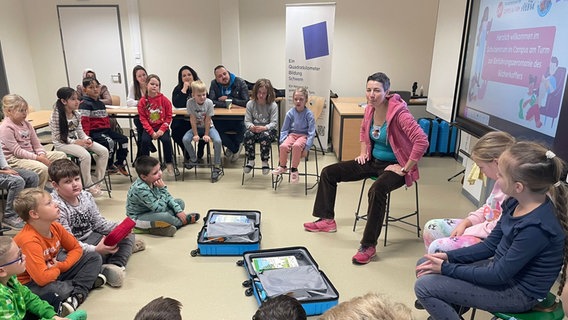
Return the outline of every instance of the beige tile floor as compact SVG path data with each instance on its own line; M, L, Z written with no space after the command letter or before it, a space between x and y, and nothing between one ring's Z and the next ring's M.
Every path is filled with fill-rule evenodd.
M305 232L301 223L312 220L311 211L315 195L315 189L304 195L303 184L292 185L285 182L275 191L271 188L270 176L263 176L258 172L241 187L242 157L238 164L226 165L224 178L214 184L210 182L208 169L199 169L197 174L186 172L185 181L166 181L172 194L185 200L187 210L200 212L203 216L210 209L257 209L262 212L261 230L263 235L261 249L305 245L340 293L340 302L373 291L387 293L395 299L412 306L415 299L413 291L415 261L425 252L422 239L416 237L415 231L405 227L389 227L388 245L383 248L381 235L377 258L364 267L351 264L351 257L355 254L362 232L364 222L360 222L355 232L352 231L354 213L362 182L344 183L339 185L336 207L338 232L333 234L317 234ZM146 250L132 255L127 268L127 276L123 288L115 289L107 286L93 291L81 307L87 311L90 319L133 319L137 310L155 297L164 296L176 298L183 303L183 319L250 319L258 307L255 299L244 295L245 290L241 284L246 278L245 269L234 264L240 257L190 256L190 251L197 248L197 234L202 226L201 222L183 228L172 238L164 238L147 235L139 235L147 244ZM421 224L432 218L462 216L475 207L462 194L459 178L450 182L446 179L463 168L452 158L429 157L421 159L420 200ZM131 183L126 177L113 176L112 199L104 196L97 201L103 215L118 222L124 218L126 193ZM403 188L394 192L391 206L393 214L410 210L414 204L413 190ZM333 153L318 157L320 168L337 160ZM427 319L427 314L422 311L414 310L415 319ZM477 319L489 319L488 314L478 314ZM315 161L311 159L308 165L313 166Z

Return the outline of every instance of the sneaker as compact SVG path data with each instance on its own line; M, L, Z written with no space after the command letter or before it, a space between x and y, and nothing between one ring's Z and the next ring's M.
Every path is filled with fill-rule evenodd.
M211 178L212 182L217 182L222 175L223 175L223 171L219 168L215 167L214 169L213 167L211 174Z
M15 215L14 215L10 217L5 217L2 219L2 223L10 227L15 230L20 230L24 227L25 223L24 222L19 216Z
M198 161L197 160L195 161L189 160L185 162L184 163L184 168L189 170L194 168L194 167L198 165Z
M60 309L59 316L65 318L69 315L76 311L75 310L73 307L73 305L66 300L66 301L62 302L61 305Z
M114 165L107 167L107 174L111 175L114 174L118 173L118 168Z
M376 251L375 247L371 247L361 246L358 250L357 254L352 257L352 262L355 264L363 265L369 263L374 256L376 255Z
M231 156L230 160L232 163L236 162L239 158L242 152L243 146L243 144L240 144L238 151Z
M128 177L130 175L128 171L127 170L125 165L117 165L118 172L123 175Z
M175 173L174 168L172 163L168 163L167 165L166 163L166 176L170 177L174 177L175 175Z
M160 236L173 237L177 230L178 229L174 226L170 225L169 227L161 228L153 228L147 229L149 234L154 235Z
M94 185L88 189L88 193L89 191L93 197L98 198L96 197L100 197L104 194L103 193L99 185L97 184L98 185Z
M62 314L65 313L68 315L76 311L79 306L80 305L84 302L85 298L83 294L79 293L75 294L73 294L66 299L62 304Z
M135 242L132 248L132 253L134 253L145 250L146 246L145 247L145 242L141 239L135 239Z
M419 310L423 310L425 309L423 305L421 304L419 300L415 300L414 304L415 308Z
M285 167L279 166L271 172L273 173L271 174L276 175L280 175L287 172L288 169Z
M125 276L125 268L123 267L118 266L114 264L103 264L101 269L101 273L106 277L107 281L106 283L112 287L121 287L123 283Z
M105 275L101 273L99 273L96 278L94 283L93 284L92 289L100 288L101 287L106 284L107 280Z
M226 148L225 151L225 155L228 160L231 160L234 154L233 153L230 149Z
M328 233L337 231L336 222L332 219L318 219L317 221L304 223L304 227L306 231L313 232L328 232Z
M291 183L294 183L295 184L299 182L299 173L297 169L296 171L292 171L290 175L290 179Z
M269 161L262 161L262 174L264 175L268 175L270 172L270 168L268 162Z
M250 173L254 167L255 165L255 161L253 160L248 160L247 164L243 167L243 172L246 174Z
M187 224L195 224L200 218L200 214L195 212L193 213L187 214L186 217Z

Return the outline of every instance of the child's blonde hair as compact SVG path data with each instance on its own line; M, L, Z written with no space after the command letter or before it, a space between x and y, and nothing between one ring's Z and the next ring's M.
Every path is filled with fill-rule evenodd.
M195 80L197 81L193 81L191 84L192 93L199 94L197 93L202 93L207 91L206 85L200 80Z
M489 162L497 160L504 151L513 144L515 143L515 138L508 133L501 131L494 131L487 133L480 138L472 149L471 153L473 161Z
M39 202L45 195L49 196L49 193L39 188L29 188L25 189L18 194L14 200L13 205L15 211L23 220L27 222L30 218L29 213L32 210L36 210L39 204Z
M308 92L307 88L303 87L299 87L295 89L294 94L298 93L303 94L306 100L307 103L308 97Z
M12 245L12 238L8 236L0 236L0 264L3 264L7 262L5 258L6 253L9 251Z
M394 301L384 294L372 293L368 293L363 296L356 297L348 301L345 301L325 312L319 319L322 320L357 320L372 319L395 320L413 320L411 308L401 303Z
M8 94L3 97L2 102L2 106L4 114L6 114L11 113L15 111L24 109L28 109L28 104L24 98L17 94Z

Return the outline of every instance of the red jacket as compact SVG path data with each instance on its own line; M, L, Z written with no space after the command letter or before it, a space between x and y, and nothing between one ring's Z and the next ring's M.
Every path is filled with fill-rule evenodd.
M418 124L408 109L405 103L397 93L388 98L388 107L386 116L387 128L387 139L399 164L404 167L409 159L418 162L426 151L429 145L428 138L422 129ZM373 105L367 105L360 130L360 142L365 142L367 149L367 154L372 155L372 145L370 137L370 128L374 110ZM416 165L405 176L405 181L407 186L411 186L419 177L418 166Z
M158 130L167 131L172 121L172 103L162 94L160 93L154 97L144 96L139 100L138 107L138 112L140 120L146 132L151 135Z

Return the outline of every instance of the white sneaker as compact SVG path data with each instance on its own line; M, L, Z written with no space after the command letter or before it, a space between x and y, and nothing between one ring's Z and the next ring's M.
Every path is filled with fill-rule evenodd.
M103 193L99 185L97 184L92 186L87 190L92 194L92 196L96 198L102 196L103 194Z
M270 169L268 161L262 161L262 174L264 175L268 175L270 173Z
M232 155L232 158L231 156L230 161L234 163L235 162L238 160L242 152L243 146L243 144L240 144L238 151Z
M253 160L248 160L246 165L243 168L243 172L246 174L250 173L254 167L255 165L255 161Z
M121 287L123 283L125 276L125 268L112 264L103 264L101 269L101 273L105 276L107 280L106 283L112 287Z

